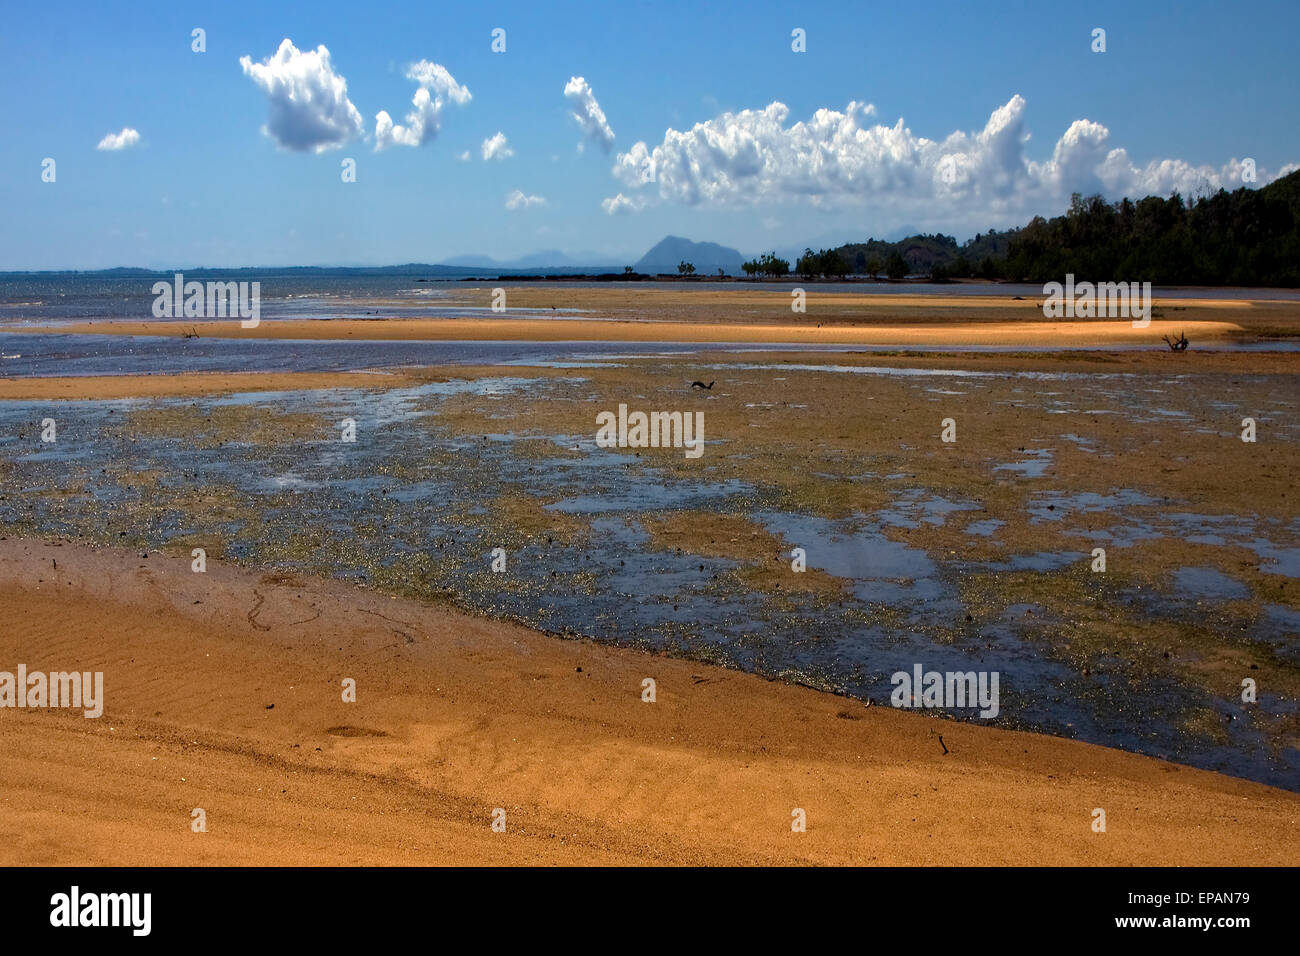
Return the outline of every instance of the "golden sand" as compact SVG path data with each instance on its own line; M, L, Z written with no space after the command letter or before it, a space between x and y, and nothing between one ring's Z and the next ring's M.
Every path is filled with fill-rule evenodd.
M1295 864L1300 795L1085 744L902 713L695 663L542 634L332 583L210 565L206 574L191 573L188 554L179 557L10 540L0 544L0 661L33 669L103 671L107 703L97 721L66 711L0 709L0 860L4 864L467 864L472 863ZM642 702L643 679L657 681L657 702ZM342 700L343 678L356 680L356 704ZM1097 807L1107 810L1106 833L1090 828ZM207 833L190 829L196 807L206 813ZM806 812L807 832L790 829L795 809ZM490 828L496 809L505 810L506 832Z

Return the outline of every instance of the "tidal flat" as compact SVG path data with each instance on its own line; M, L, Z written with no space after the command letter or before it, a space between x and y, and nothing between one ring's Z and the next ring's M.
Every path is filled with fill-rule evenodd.
M188 560L193 549L247 566L344 578L376 590L540 628L722 665L847 696L847 707L890 705L891 674L913 668L1000 672L1002 703L992 722L956 708L938 716L1075 738L1300 790L1300 520L1295 515L1293 478L1300 464L1299 365L1291 355L1212 352L973 353L705 351L669 355L588 355L574 345L571 355L499 365L407 366L369 380L315 375L308 388L249 390L107 399L13 398L0 403L0 516L9 534L128 546ZM600 448L596 443L596 416L619 407L704 414L705 453L692 460L679 448ZM40 441L44 418L57 421L57 441ZM1256 422L1256 441L1242 442L1243 418ZM1242 702L1243 681L1254 681L1256 701ZM946 418L955 424L955 442L941 440ZM794 549L803 549L806 570L794 571Z

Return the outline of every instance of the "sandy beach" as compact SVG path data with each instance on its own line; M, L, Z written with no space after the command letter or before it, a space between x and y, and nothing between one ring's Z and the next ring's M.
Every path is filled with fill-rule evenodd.
M1085 744L910 715L709 666L581 641L569 641L341 584L210 564L205 574L192 573L188 557L9 539L0 543L0 607L9 623L0 642L5 667L102 670L107 704L98 720L65 711L0 711L0 863L36 865L631 863L681 864L1297 864L1300 850L1283 836L1300 821L1300 797L1284 791ZM191 832L193 809L206 811L207 833ZM1107 810L1107 832L1092 832L1093 810ZM790 830L795 808L807 812L807 832ZM646 677L657 681L656 703L640 699ZM342 702L343 679L356 680L356 703ZM506 811L506 832L490 828L496 808Z

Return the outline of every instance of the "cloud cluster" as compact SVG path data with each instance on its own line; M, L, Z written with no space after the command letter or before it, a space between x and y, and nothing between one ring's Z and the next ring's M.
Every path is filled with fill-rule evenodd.
M507 138L503 132L498 131L495 135L482 141L481 154L484 161L497 160L503 160L515 154L508 145Z
M564 97L571 101L571 115L581 128L586 138L596 143L607 153L613 148L615 136L604 113L596 99L592 89L583 77L575 76L569 80L564 89Z
M441 129L441 114L448 100L462 106L472 99L469 89L457 83L443 65L422 60L409 66L405 76L419 85L412 101L414 109L405 116L405 124L395 124L387 111L380 111L376 116L375 135L377 151L394 145L421 146L431 142Z
M518 189L516 189L507 195L505 202L505 209L512 211L529 208L535 206L541 206L546 204L546 200L542 197L534 195L528 195Z
M96 150L109 151L116 151L128 148L137 144L141 138L137 130L130 127L125 127L118 133L107 133L96 146Z
M1123 148L1111 148L1107 127L1088 120L1075 121L1058 141L1050 159L1038 163L1026 157L1025 100L1017 94L991 114L982 131L953 133L940 142L915 135L900 120L892 126L869 122L875 108L853 101L843 112L820 108L811 118L786 125L790 110L777 101L763 109L729 112L685 130L667 129L662 143L651 148L641 141L616 157L612 174L630 187L653 186L661 198L689 205L727 207L787 201L831 208L846 204L871 205L904 213L914 210L982 214L1058 208L1075 191L1135 197L1181 191L1184 195L1242 185L1242 164L1235 159L1220 169L1161 159L1136 166ZM606 201L606 212L629 211L622 193ZM1274 178L1258 170L1259 185Z
M347 81L333 70L328 49L322 45L312 51L300 52L287 37L273 56L257 64L248 55L240 58L241 69L268 95L269 116L264 131L283 149L320 152L337 147L361 134L363 129L362 115L348 98Z

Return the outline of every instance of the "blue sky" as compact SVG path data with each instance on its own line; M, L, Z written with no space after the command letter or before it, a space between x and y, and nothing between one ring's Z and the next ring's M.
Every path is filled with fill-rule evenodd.
M0 194L7 226L0 234L0 269L434 262L470 252L510 258L549 248L612 263L632 262L667 233L736 246L745 254L893 234L906 227L968 235L1059 211L1073 188L1117 195L1242 185L1244 158L1255 161L1259 185L1300 161L1295 37L1300 34L1300 3L1126 3L738 4L241 3L208 4L11 4L0 40L0 104L8 126L0 150ZM265 64L288 38L301 56L328 49L329 76L306 73L308 83L342 77L357 123L317 150L264 131L275 94L239 63ZM375 118L382 109L402 125L423 85L439 130L421 145L379 144ZM609 151L570 114L584 105L564 92L573 77L583 77L614 138ZM513 155L484 161L482 143L500 131ZM440 66L451 84L407 76L420 63ZM129 128L139 136L122 149L98 149L100 141ZM491 30L506 30L506 53L491 52ZM340 181L344 158L356 159L357 182ZM194 27L206 30L206 53L190 50ZM42 160L56 160L56 181L41 182ZM791 51L794 28L806 30L806 52ZM1106 52L1090 50L1096 27L1106 29ZM284 128L311 126L305 113Z

